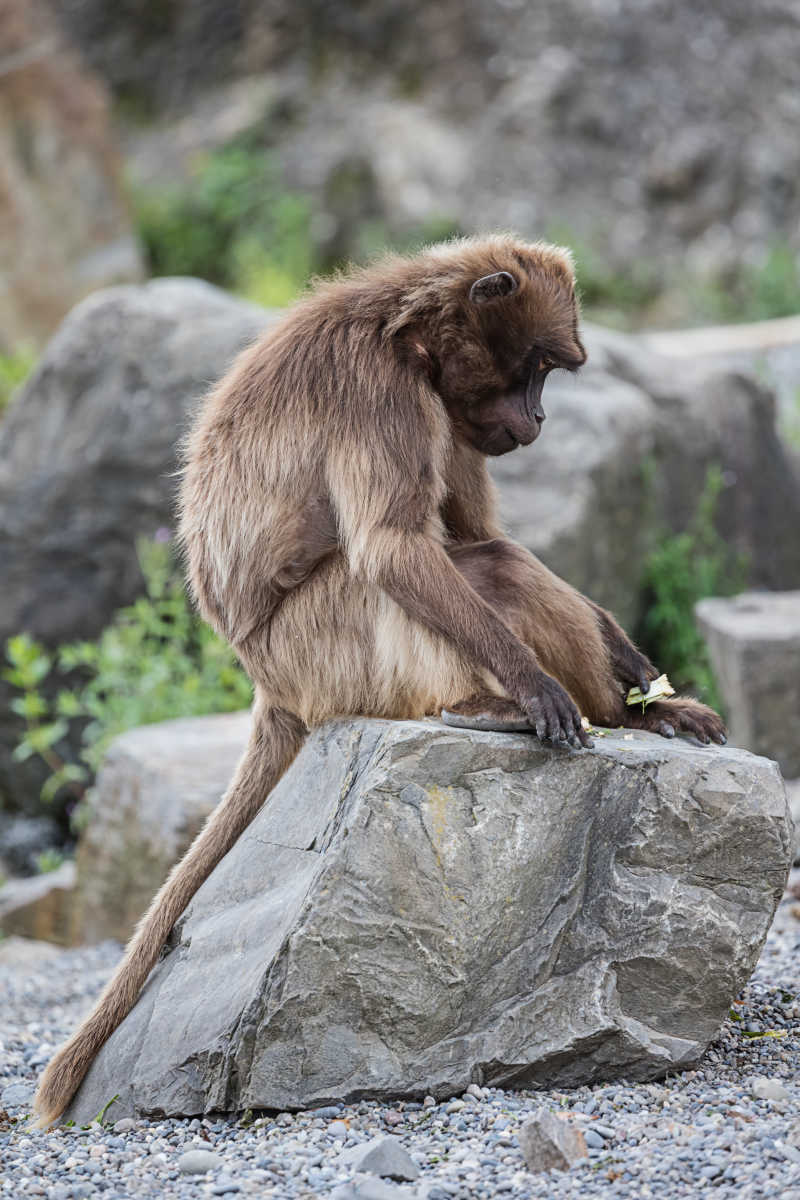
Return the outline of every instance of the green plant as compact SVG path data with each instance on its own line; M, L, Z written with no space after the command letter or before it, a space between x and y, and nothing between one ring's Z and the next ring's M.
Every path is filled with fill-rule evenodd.
M39 874L55 872L64 862L64 857L62 853L55 849L49 849L39 853L36 858L36 867Z
M156 193L141 193L134 198L140 232L154 275L193 275L241 292L262 304L286 304L306 282L312 270L309 203L304 196L286 190L273 158L265 151L242 142L197 157L190 177L173 188Z
M734 322L757 321L800 313L800 255L787 244L774 243L760 261L754 264L742 264L726 272L724 277L696 284L693 290L692 300L695 319L706 321Z
M9 354L0 354L0 416L8 405L15 391L27 377L34 364L34 355L32 350L25 348L20 348Z
M743 557L732 552L715 528L715 517L723 481L720 469L714 466L707 473L705 485L690 523L684 531L664 537L646 559L644 583L648 604L639 638L652 659L667 674L676 690L689 690L718 709L719 698L704 641L695 624L694 607L697 601L710 595L729 595L741 590L746 581L746 564Z
M3 676L18 692L11 706L25 721L26 729L13 754L20 761L39 754L51 771L41 792L47 802L65 789L80 797L98 766L111 738L128 728L176 717L235 710L249 706L252 687L232 652L192 610L167 542L142 538L137 545L146 590L133 604L120 610L97 640L66 644L52 654L24 633L8 639L6 650L9 666ZM72 721L82 725L82 746L78 758L63 757L62 747ZM56 669L80 681L56 692L44 686Z

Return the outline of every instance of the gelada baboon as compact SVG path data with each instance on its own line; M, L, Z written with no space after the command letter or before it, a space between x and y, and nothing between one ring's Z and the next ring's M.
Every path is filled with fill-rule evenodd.
M441 712L448 723L498 729L524 728L551 741L587 746L581 711L595 724L694 734L701 742L724 741L722 722L710 709L688 698L652 702L645 711L625 706L624 695L633 684L646 689L657 673L608 614L580 595L502 533L485 460L536 440L545 420L541 391L550 370L576 370L584 361L571 259L562 249L500 236L447 243L409 258L396 257L319 286L241 357L206 400L186 447L181 499L181 532L194 596L203 615L234 647L256 687L251 740L224 799L156 897L98 1005L44 1073L34 1106L44 1126L61 1115L101 1045L132 1007L174 923L202 882L249 824L297 753L309 728L344 714L411 719Z

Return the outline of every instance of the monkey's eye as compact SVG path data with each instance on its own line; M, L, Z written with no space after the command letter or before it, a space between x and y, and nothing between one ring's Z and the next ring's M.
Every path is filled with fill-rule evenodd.
M539 361L537 367L537 371L543 371L553 369L557 365L554 360L544 355Z

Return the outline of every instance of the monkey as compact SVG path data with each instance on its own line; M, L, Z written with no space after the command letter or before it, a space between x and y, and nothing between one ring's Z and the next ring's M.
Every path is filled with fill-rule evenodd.
M143 917L115 974L90 1015L47 1066L33 1104L41 1128L61 1116L100 1047L131 1010L174 925L196 891L255 816L313 728L330 719L356 715L401 719L440 715L446 724L504 731L522 729L570 752L592 745L580 714L596 726L622 726L725 743L724 725L715 712L693 699L674 697L634 708L624 703L631 685L646 691L658 672L608 613L583 596L502 532L486 460L534 443L544 427L543 384L553 370L576 371L585 362L573 260L564 248L502 234L446 242L409 256L394 255L318 283L238 359L205 400L185 443L179 501L179 529L192 594L202 616L232 645L254 684L252 733L226 793Z

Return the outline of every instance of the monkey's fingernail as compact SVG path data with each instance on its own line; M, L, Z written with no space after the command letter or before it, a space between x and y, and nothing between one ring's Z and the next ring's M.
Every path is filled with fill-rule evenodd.
M717 734L717 740L720 745L726 745L728 739L724 733Z

